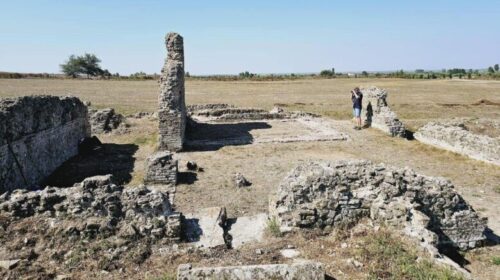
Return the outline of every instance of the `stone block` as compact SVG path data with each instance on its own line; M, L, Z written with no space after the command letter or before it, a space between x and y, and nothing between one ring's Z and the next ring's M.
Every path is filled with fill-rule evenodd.
M239 266L217 267L201 267L195 268L188 264L181 265L178 267L177 278L179 280L191 280L214 279L237 280L265 280L269 279L280 280L292 280L296 279L307 280L321 280L325 279L325 274L324 269L321 263L308 261L301 261L291 264L277 264L257 265Z
M146 159L146 173L144 179L144 183L148 184L176 185L177 181L178 161L173 158L173 154L168 151L161 151L153 154Z

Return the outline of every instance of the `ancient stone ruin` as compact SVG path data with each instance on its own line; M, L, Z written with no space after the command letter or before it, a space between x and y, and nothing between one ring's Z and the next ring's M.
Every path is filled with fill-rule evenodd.
M186 119L185 93L184 78L184 56L183 39L178 33L167 33L165 40L168 53L162 72L160 79L159 109L158 113L159 123L159 150L163 150L178 151L182 149L185 137Z
M398 169L364 161L339 161L337 162L311 162L300 165L283 180L270 204L270 215L274 216L282 227L299 228L321 228L329 231L334 227L353 225L365 216L379 222L404 228L409 232L418 232L417 236L427 236L424 243L436 247L456 247L462 249L469 249L480 245L486 238L483 233L486 228L487 220L480 217L472 208L454 189L453 185L448 180L420 175L409 169Z
M17 98L0 100L0 193L9 190L20 188L32 188L40 184L49 175L66 160L78 154L78 145L81 140L90 136L90 127L87 116L87 108L77 97L33 96L28 96Z
M89 121L91 126L91 130L92 134L100 134L110 132L114 130L125 126L125 118L123 115L115 113L114 108L107 108L103 109L89 109Z
M428 144L443 149L467 156L471 158L498 165L500 165L500 139L474 133L468 130L467 126L463 122L456 120L458 121L452 121L440 123L438 122L431 122L420 128L414 135L415 139L423 143Z
M374 127L392 136L406 137L406 129L402 122L398 119L396 114L389 108L387 101L387 96L388 94L386 90L375 87L370 87L368 88L362 88L361 91L363 95L365 107L363 111L365 125L369 127Z
M240 108L233 105L221 103L216 103L214 104L196 104L187 106L187 109L190 116L197 118L203 118L203 120L216 121L257 120L290 119L305 117L320 117L319 115L298 111L287 112L278 106L269 111L257 108Z
M313 280L320 280L325 279L325 273L323 267L320 263L308 261L300 261L292 264L280 264L258 265L219 267L198 267L194 268L191 264L187 264L179 266L177 276L177 280L193 280L216 279L234 280L251 279L266 279L283 280L290 279Z
M146 163L146 173L143 181L147 184L157 184L170 185L174 186L177 182L178 161L173 158L173 154L168 151L161 151L154 154L147 158Z
M34 216L49 217L55 217L73 224L69 226L65 223L59 222L66 236L73 236L83 238L107 237L113 235L129 240L135 240L145 237L152 237L156 239L166 238L174 242L179 242L181 233L181 215L173 211L167 194L149 189L145 187L127 188L113 184L111 175L86 178L83 182L69 188L62 188L48 187L41 191L36 192L23 190L17 190L0 195L0 212L6 213L15 220Z

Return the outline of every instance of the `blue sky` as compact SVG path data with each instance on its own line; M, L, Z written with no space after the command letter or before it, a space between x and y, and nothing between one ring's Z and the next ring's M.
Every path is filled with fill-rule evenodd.
M233 74L245 71L264 73L316 72L334 67L339 71L368 71L405 69L484 68L500 61L500 0L398 1L290 1L186 1L136 1L120 0L94 1L0 0L0 71L33 72L60 72L59 65L71 54L94 53L102 59L102 66L114 73L128 74L140 71L149 73L160 72L165 57L164 34L175 30L185 38L186 70L193 74Z

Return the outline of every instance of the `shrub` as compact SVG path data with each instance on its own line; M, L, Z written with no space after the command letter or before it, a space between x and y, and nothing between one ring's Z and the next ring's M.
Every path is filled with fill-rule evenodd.
M282 237L283 235L283 234L280 229L280 226L276 218L273 217L272 219L268 220L267 225L267 229L270 234L275 237Z

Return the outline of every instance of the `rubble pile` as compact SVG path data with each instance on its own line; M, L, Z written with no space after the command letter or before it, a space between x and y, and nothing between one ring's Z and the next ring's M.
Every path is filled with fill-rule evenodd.
M92 134L100 134L110 132L117 129L126 127L125 118L123 115L115 113L114 108L106 108L104 109L89 109L89 120L91 127Z
M179 241L181 233L181 215L173 211L167 195L161 192L151 190L143 186L135 188L125 188L111 183L111 175L90 177L70 188L62 188L48 187L41 191L16 190L2 194L0 198L0 214L7 214L13 221L34 216L53 218L61 221L82 222L64 229L67 234L84 238L95 237L99 235L104 237L115 235L128 239L137 239L147 236L152 236L157 239L167 238L172 241Z
M478 246L485 240L484 232L488 220L480 217L472 208L454 189L453 185L445 179L420 175L409 169L398 169L379 164L373 164L367 161L340 161L336 162L311 162L300 165L283 180L270 204L270 214L276 218L282 227L303 228L321 228L329 231L334 227L352 225L365 216L382 223L404 228L410 227L407 231L424 233L429 237L426 242L435 247L447 246L468 249Z

